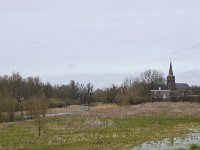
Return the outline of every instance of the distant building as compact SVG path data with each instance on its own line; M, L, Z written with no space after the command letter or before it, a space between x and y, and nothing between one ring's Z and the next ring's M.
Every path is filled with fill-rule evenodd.
M172 91L176 90L175 76L173 75L172 64L170 61L170 66L169 73L167 77L167 85L168 89Z
M154 85L151 90L151 95L152 99L158 99L169 100L173 98L177 98L186 96L186 95L190 90L190 86L186 83L176 83L175 80L175 76L173 74L172 64L170 61L169 75L168 73L167 80L167 85Z

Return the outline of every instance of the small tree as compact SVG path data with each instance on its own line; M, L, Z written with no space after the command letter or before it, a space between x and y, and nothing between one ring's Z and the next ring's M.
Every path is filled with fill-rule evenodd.
M39 98L41 97L37 98L39 97L31 97L33 98L29 99L27 106L28 105L27 107L31 116L31 117L36 118L40 117L41 116L45 116L45 114L48 108L48 104L46 99L43 97Z
M162 72L155 70L149 70L151 69L147 70L140 75L140 77L141 81L149 85L160 84L165 84L165 80L164 75Z
M79 89L80 89L80 95L81 103L85 104L90 105L92 101L93 91L93 84L92 86L89 82L88 85L87 83L85 87L83 84L82 84Z
M118 90L117 86L113 84L109 89L108 87L105 91L106 95L106 102L109 103L114 103L116 99L115 99L117 95L118 91Z

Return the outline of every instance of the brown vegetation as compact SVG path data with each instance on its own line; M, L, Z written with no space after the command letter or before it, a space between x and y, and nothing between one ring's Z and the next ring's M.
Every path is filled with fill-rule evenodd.
M94 90L94 86L89 83L85 85L79 83L72 80L69 84L63 85L57 85L53 86L49 83L42 83L39 77L32 78L34 77L23 78L17 73L13 73L12 76L0 76L0 122L15 121L20 119L20 115L16 116L16 112L21 112L21 120L23 117L23 112L27 112L26 116L33 118L45 115L46 110L49 108L65 107L69 105L82 105L89 106L85 108L87 114L89 111L93 112L94 110L89 107L96 103L113 104L117 104L125 107L121 107L129 109L129 107L134 109L138 106L123 106L126 105L135 105L150 102L154 102L156 101L151 99L150 89L157 84L162 84L166 81L163 76L163 73L155 70L148 70L143 73L136 79L128 78L125 80L121 86L112 85L103 89L98 89ZM196 97L186 97L179 99L173 99L173 101L189 101L200 102L200 97L198 96L199 90L199 86L193 86L192 90ZM105 109L104 113L115 109L117 110L121 108L106 105L97 107ZM102 111L100 109L96 111Z
M193 115L200 116L200 105L199 103L179 102L156 102L152 103L148 103L137 105L119 106L114 104L114 105L108 104L110 105L101 105L93 107L84 106L76 105L69 106L65 108L63 108L49 109L48 111L52 113L66 112L70 112L74 115L87 115L115 117L116 116L144 116L142 115L147 116L152 114L156 114L164 113L168 115L173 115L180 116L182 115L187 116Z

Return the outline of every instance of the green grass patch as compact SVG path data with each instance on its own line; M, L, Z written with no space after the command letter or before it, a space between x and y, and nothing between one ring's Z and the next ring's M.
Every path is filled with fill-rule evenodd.
M194 145L190 145L192 146L188 149L186 150L200 150L200 146L195 144ZM187 149L179 148L181 149L176 149L179 150L185 150Z
M109 118L85 116L73 116L69 115L69 116L41 118L41 137L38 136L38 120L27 121L19 123L14 123L0 124L0 149L10 150L17 149L40 150L38 149L45 150L67 149L74 150L91 150L106 149L110 150L114 149L117 150L130 149L134 146L141 144L146 141L159 140L166 138L178 137L183 136L187 133L189 128L196 128L200 129L200 117L183 117L172 117L164 115L156 115L147 117L143 116L137 117Z

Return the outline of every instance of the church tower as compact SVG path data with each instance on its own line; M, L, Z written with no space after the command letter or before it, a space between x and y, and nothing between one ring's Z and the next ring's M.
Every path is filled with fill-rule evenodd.
M175 76L173 74L172 64L170 61L169 75L168 73L167 80L167 85L168 89L173 91L174 90L176 89L175 78Z

